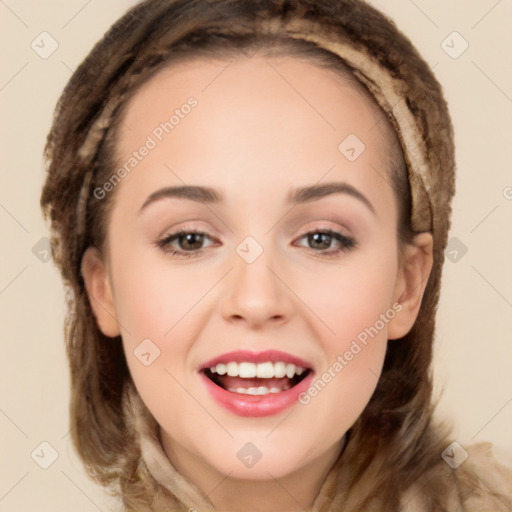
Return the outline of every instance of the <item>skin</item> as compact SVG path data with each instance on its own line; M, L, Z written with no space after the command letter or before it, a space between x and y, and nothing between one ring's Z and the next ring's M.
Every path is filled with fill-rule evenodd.
M388 341L404 336L414 324L432 263L432 236L423 232L400 251L397 235L397 200L387 178L389 135L374 106L342 77L307 61L291 57L254 57L226 61L198 60L171 65L147 82L130 101L118 139L119 164L123 163L172 112L194 95L199 104L116 187L104 253L90 247L83 257L82 270L98 324L107 336L121 335L130 371L142 398L159 423L164 450L175 467L198 486L219 509L229 511L293 511L311 505L327 473L341 451L344 434L362 413L378 382ZM281 350L310 361L319 377L347 350L357 335L398 302L402 310L306 405L298 404L278 415L260 418L240 418L213 402L196 370L206 360L231 350ZM215 204L165 197L141 208L149 196L160 188L188 184L214 187L225 199ZM372 206L345 192L292 206L286 199L293 188L328 182L347 183L361 193ZM187 250L186 240L175 240L167 251L155 243L180 228L207 233L200 255L189 258L171 254L173 249ZM340 251L336 240L318 248L304 234L321 232L328 228L356 241L352 250ZM338 150L338 144L351 132L364 142L366 150L352 163ZM160 356L147 368L132 353L146 337L161 349ZM246 263L235 250L248 235L254 238L264 251L253 263ZM248 469L236 456L248 441L256 445L262 454L260 462Z

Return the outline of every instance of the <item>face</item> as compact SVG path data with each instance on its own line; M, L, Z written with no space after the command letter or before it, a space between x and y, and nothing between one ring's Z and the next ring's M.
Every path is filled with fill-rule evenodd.
M344 434L361 414L377 385L389 339L403 336L413 323L419 304L410 290L420 283L425 263L403 263L399 256L396 199L389 180L387 135L374 105L341 76L298 58L253 57L221 62L199 60L174 65L157 74L139 90L128 105L118 138L119 184L102 187L105 195L115 192L104 255L87 252L82 266L99 326L107 336L121 334L129 369L140 395L160 425L164 449L179 469L191 464L235 478L279 478L321 460L334 460ZM405 261L415 262L419 247Z

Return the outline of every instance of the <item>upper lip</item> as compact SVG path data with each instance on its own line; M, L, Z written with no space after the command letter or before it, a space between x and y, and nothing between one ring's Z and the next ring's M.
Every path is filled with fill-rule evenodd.
M283 362L307 369L313 369L311 364L304 360L298 357L281 351L271 350L261 351L237 350L220 355L203 363L199 368L200 371L209 368L214 367L218 364L225 364L231 362L235 362L239 363L244 362L260 363L267 362Z

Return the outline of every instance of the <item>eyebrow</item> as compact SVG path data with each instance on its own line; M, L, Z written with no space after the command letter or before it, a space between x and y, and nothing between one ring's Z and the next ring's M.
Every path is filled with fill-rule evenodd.
M331 182L333 183L328 183L298 188L291 192L288 199L290 203L300 204L320 199L329 195L340 193L349 195L359 200L375 215L375 210L372 204L365 195L361 193L358 189L347 183L341 182Z
M187 186L166 187L158 190L149 195L143 204L140 209L141 211L146 208L150 204L165 198L173 198L186 199L198 202L207 203L217 203L222 201L222 195L212 188L201 186L195 186L185 185Z
M302 187L292 190L288 196L288 203L300 204L318 200L330 195L339 193L349 195L361 201L375 215L375 210L370 201L358 190L350 184L342 182L333 182ZM165 198L171 198L186 199L203 203L218 203L223 201L223 197L221 193L211 187L192 185L186 185L182 186L166 187L151 193L141 207L141 211L151 204Z

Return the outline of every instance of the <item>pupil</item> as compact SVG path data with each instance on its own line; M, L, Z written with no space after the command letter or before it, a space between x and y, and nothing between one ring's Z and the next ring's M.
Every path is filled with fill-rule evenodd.
M331 239L331 235L330 235L326 233L315 233L312 235L310 235L310 241L311 245L323 248L331 246L330 245Z
M202 235L198 233L191 233L186 235L185 234L184 240L185 238L185 243L181 245L184 249L188 248L189 249L199 249L202 244ZM199 247L194 247L192 246L197 245L198 243Z

